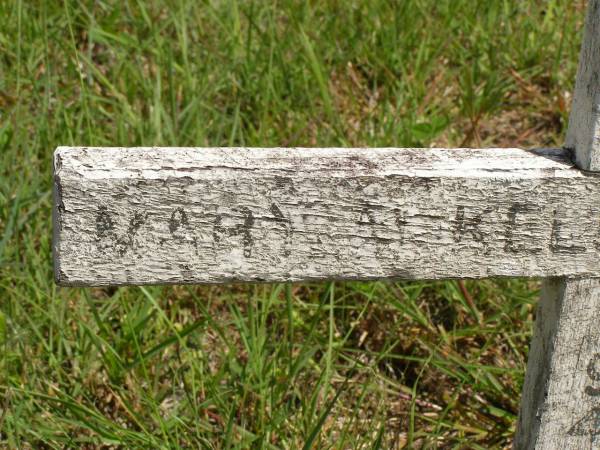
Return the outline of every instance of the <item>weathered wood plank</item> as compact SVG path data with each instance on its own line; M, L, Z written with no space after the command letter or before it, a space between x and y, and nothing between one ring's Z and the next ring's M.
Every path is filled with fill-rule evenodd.
M65 285L87 285L165 283L211 283L235 281L272 281L387 278L422 279L515 276L600 275L600 177L574 169L567 151L556 149L529 151L517 149L396 149L64 148L55 152L56 215L54 248L56 281Z
M541 301L539 306L530 356L528 363L517 436L514 447L518 449L549 449L576 450L600 448L600 279L549 279L544 283Z

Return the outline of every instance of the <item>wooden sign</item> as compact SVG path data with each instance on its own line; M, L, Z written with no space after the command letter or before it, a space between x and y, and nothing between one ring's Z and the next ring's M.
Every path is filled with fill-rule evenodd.
M600 177L575 169L567 151L559 149L526 150L512 149L383 149L139 148L62 148L55 152L56 217L55 264L57 282L70 285L106 285L164 283L215 283L231 281L290 281L294 280L395 278L410 279L469 278L511 276L600 275Z

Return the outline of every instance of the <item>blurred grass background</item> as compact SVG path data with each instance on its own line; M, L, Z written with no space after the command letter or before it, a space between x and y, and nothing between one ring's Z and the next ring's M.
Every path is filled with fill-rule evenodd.
M398 282L75 289L58 288L53 284L51 254L51 154L57 145L176 146L561 146L574 81L585 2L568 0L309 0L185 0L37 1L0 0L0 448L332 448L507 448L514 432L538 285L532 280L490 280L478 282Z

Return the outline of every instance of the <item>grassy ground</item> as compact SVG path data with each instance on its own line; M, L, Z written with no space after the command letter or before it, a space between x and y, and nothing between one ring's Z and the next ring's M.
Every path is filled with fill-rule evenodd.
M327 284L98 289L59 289L53 284L50 254L51 155L56 145L307 146L532 146L561 145L575 72L585 2L569 0L343 0L282 0L28 1L0 1L0 448L335 448L500 448L509 446L514 431L537 290L533 281L331 283Z

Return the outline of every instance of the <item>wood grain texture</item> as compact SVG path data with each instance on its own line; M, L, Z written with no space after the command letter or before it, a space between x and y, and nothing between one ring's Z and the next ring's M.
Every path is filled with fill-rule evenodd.
M566 142L566 147L575 151L577 165L585 170L600 171L600 59L600 0L590 0L589 2L584 35L580 55L578 72Z
M272 281L397 278L410 279L466 278L519 276L600 275L600 177L575 170L566 151L555 149L528 151L517 149L271 149L219 148L62 148L55 152L55 271L57 282L67 285L107 285L163 283L218 283L234 281Z
M517 436L514 445L514 449L544 449L579 450L600 448L600 279L550 279L544 283L541 301L538 310L533 342L527 369Z

